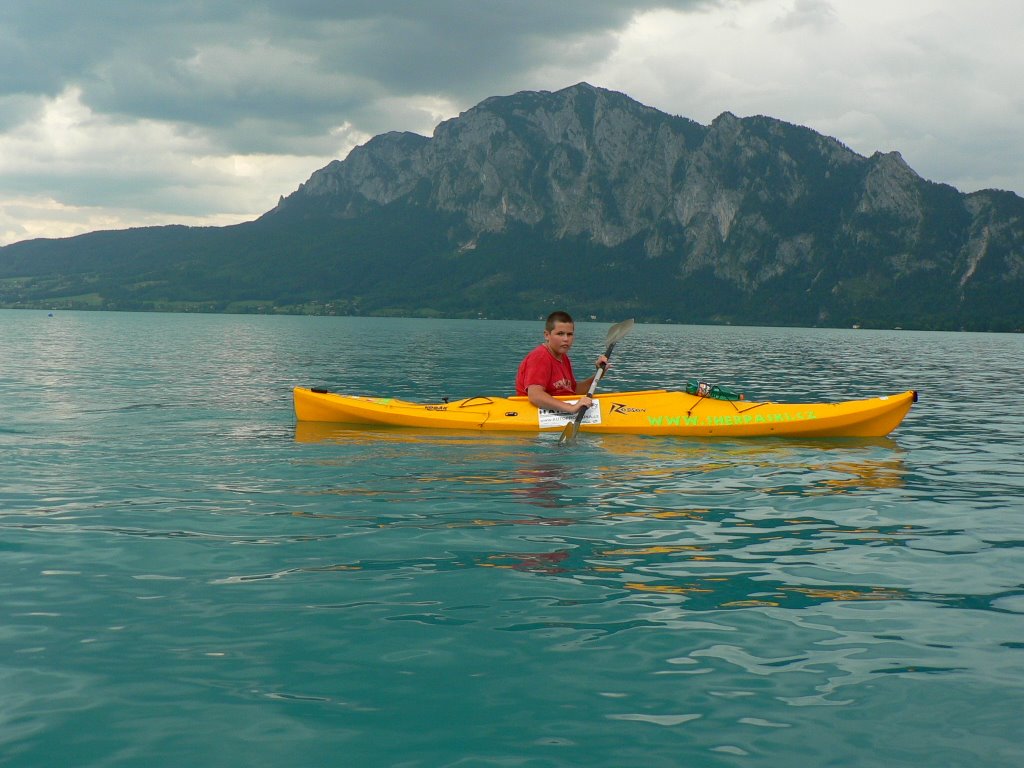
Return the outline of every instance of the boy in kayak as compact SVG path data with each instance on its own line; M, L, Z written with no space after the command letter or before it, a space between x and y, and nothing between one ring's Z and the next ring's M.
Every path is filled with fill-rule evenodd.
M535 407L573 414L591 405L593 401L586 394L594 376L580 382L576 381L568 354L574 340L574 321L568 313L556 310L546 319L544 334L545 341L529 353L520 364L516 379L516 391L518 395L527 396ZM559 400L554 395L583 395L575 403ZM605 355L600 355L595 364L596 369L607 362Z

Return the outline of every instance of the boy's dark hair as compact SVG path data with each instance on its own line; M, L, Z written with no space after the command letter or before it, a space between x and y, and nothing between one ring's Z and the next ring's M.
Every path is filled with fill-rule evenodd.
M545 330L551 332L554 328L556 323L569 323L574 325L574 320L567 312L561 311L555 311L548 316L545 325Z

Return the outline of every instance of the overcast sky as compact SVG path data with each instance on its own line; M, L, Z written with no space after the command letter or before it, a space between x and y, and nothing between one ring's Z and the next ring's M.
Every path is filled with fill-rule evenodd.
M94 230L169 223L220 225L255 219L324 165L381 132L404 129L430 135L435 125L491 96L526 90L556 90L582 81L620 92L657 109L708 124L724 110L740 116L764 114L832 135L863 155L897 149L921 176L969 191L993 187L1024 193L1024 1L1006 0L431 0L4 0L0 4L0 245L35 237L61 237Z

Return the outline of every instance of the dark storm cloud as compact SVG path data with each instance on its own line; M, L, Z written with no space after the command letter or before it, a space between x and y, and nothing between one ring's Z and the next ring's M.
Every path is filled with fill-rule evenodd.
M661 7L683 9L705 4L692 0L660 1L582 0L503 2L436 0L432 2L295 2L287 0L260 2L128 2L113 0L73 3L6 0L0 19L0 105L0 124L24 115L25 104L9 97L31 94L54 96L70 86L80 88L83 105L104 114L184 123L213 131L221 144L243 151L310 151L332 127L349 121L366 133L413 127L388 124L393 115L381 102L424 93L467 106L496 93L541 62L555 59L575 41L606 37L605 45L592 45L593 58L608 54L612 34L638 12Z

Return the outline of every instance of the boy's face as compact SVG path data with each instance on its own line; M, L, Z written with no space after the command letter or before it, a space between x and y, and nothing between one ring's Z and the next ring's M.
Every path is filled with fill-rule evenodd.
M574 323L557 322L552 330L544 332L545 340L551 352L559 358L570 350L572 346L574 338Z

